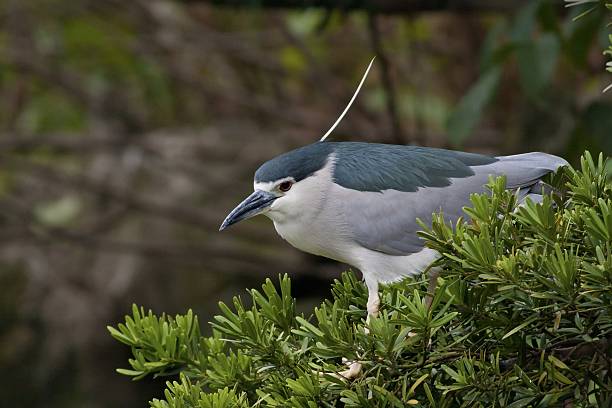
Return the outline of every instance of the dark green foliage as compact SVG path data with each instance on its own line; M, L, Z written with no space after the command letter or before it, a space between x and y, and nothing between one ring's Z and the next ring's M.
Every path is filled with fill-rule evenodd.
M426 281L408 281L382 289L383 307L379 317L365 323L366 289L349 271L332 286L332 297L308 316L297 314L288 276L282 277L277 287L268 279L260 291L251 290L249 307L237 296L231 305L220 304L221 313L212 321L213 336L201 338L196 317L191 313L173 318L163 315L159 318L136 307L118 329L108 328L116 339L132 347L131 369L119 372L139 378L146 375L180 374L177 381L169 382L164 401L152 400L152 407L393 407L416 406L449 407L554 407L571 401L574 407L609 407L612 402L611 349L612 331L612 186L606 179L602 155L596 163L588 153L583 156L580 170L570 169L551 178L550 183L559 190L558 196L546 196L543 203L518 206L515 194L506 190L503 178L490 182L492 193L472 196L473 207L466 210L469 222L448 226L441 215L434 217L433 225L421 234L443 257L437 262L444 268L430 310L425 306ZM362 374L353 381L341 380L329 374L343 369L342 357L363 362Z
M566 20L560 19L556 12L557 2L548 0L536 0L525 3L511 20L499 20L489 31L482 47L479 77L463 96L448 118L446 126L450 141L454 146L462 145L473 132L487 107L494 99L510 67L516 66L521 92L525 105L542 110L537 117L540 122L547 109L546 105L560 106L559 96L551 98L558 89L553 91L556 75L569 62L573 68L585 68L588 64L591 47L606 26L609 14L607 9L612 10L612 3L607 0L565 0L565 7L571 7L570 15ZM605 30L610 40L610 47L603 53L609 57L612 56L612 34ZM612 72L612 62L607 62L607 70ZM578 118L584 121L588 119L581 113ZM533 134L526 129L525 134ZM564 111L563 115L573 114ZM612 84L605 89L612 89Z
M609 34L608 36L609 42L609 44L608 48L604 51L604 55L606 55L609 59L612 58L612 34ZM607 61L607 71L612 73L612 60ZM611 11L612 11L612 2L608 3L606 3L606 7ZM606 89L606 91L612 89L612 85L609 85Z
M612 2L605 0L565 0L567 6L586 6L584 10L573 19L577 20L588 16L591 20L589 25L593 27L592 31L594 32L598 29L596 27L599 25L598 18L592 16L599 10L605 8L612 12ZM609 58L612 57L612 34L608 34L609 45L607 49L602 53ZM612 72L612 61L608 61L606 65L606 69L608 72ZM585 59L588 48L584 48L581 52L584 56ZM612 83L603 91L605 92L612 89ZM611 21L607 26L610 27L612 23Z

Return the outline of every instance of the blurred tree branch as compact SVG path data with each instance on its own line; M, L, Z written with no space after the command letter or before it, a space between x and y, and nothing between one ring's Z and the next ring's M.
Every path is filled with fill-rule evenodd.
M457 13L488 12L514 12L528 1L524 0L507 1L503 0L352 0L344 1L322 0L259 0L247 2L239 0L182 0L187 3L210 3L221 6L240 7L285 8L295 8L300 9L313 7L327 9L334 9L346 11L359 10L385 14L405 14L438 11L449 11Z
M368 25L370 40L374 51L380 62L381 68L381 77L383 86L385 90L386 105L392 129L393 137L393 143L402 144L414 141L409 141L405 140L402 130L401 122L398 112L395 87L392 79L390 63L381 40L381 35L379 23L377 14L368 14Z
M88 177L60 171L56 167L16 158L4 156L4 163L10 163L12 168L19 169L47 183L54 183L103 197L121 203L131 209L149 214L168 218L188 226L210 230L212 225L216 225L219 221L217 218L184 206L173 205L163 202L162 197L144 197L131 191L124 191L108 183L92 179Z

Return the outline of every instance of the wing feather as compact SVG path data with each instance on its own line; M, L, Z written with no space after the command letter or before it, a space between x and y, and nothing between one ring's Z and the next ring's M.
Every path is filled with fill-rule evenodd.
M368 191L346 188L342 206L345 218L357 243L369 249L391 255L403 256L419 252L424 246L424 242L416 235L420 228L416 220L420 219L427 224L431 223L433 213L442 211L447 219L454 223L463 213L463 207L470 204L469 198L472 193L483 193L490 176L506 176L509 189L527 189L539 181L542 177L568 163L563 159L543 153L531 153L522 155L498 157L496 161L485 165L469 166L471 176L449 177L446 183L429 186L419 186L413 191L402 191L396 188L398 182L392 178L377 177L376 186ZM440 165L439 161L434 161L432 167L427 166L427 161L421 156L420 166L409 175L413 180L429 178ZM395 169L380 169L382 174L396 175ZM397 167L401 168L406 163L396 163Z

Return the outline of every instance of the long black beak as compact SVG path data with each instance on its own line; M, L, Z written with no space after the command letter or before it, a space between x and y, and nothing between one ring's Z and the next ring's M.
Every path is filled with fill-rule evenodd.
M262 190L256 190L243 201L233 210L228 215L220 226L219 231L221 231L238 222L255 216L261 213L270 206L277 197L273 194Z

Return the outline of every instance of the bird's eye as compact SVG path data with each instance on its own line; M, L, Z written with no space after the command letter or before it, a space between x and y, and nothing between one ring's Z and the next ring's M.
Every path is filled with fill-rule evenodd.
M290 181L286 181L279 184L278 189L283 192L286 192L290 190L292 186L293 183Z

